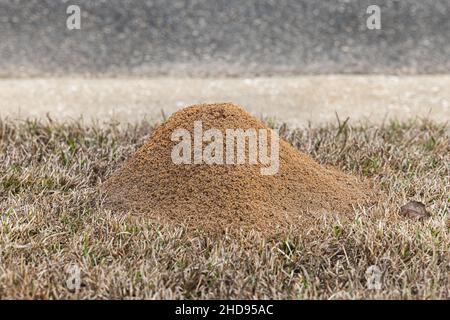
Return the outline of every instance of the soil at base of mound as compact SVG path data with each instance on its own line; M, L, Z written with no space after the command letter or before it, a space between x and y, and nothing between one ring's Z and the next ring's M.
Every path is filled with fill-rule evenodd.
M167 121L156 128L152 135L139 150L114 173L104 184L109 206L114 210L129 210L141 213L165 222L185 225L189 228L215 233L222 233L226 230L253 229L268 234L279 233L294 224L302 224L302 214L317 212L352 213L353 206L367 202L367 189L354 177L345 174L337 170L319 165L309 156L300 152L280 138L279 155L279 171L274 175L261 175L260 169L262 165L241 164L241 165L173 164L171 157L172 148L178 143L171 141L172 131L183 127L193 135L194 121L202 121L204 131L211 128L216 128L222 131L232 128L251 129L269 129L263 123L239 107L231 104L202 104L185 108L173 114Z

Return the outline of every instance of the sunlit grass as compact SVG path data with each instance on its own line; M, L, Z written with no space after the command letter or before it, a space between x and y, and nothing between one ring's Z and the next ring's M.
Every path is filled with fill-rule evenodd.
M213 239L199 231L193 235L181 226L165 226L128 212L114 213L102 208L103 196L97 187L151 134L152 126L146 123L135 126L91 125L75 122L67 124L32 121L23 122L1 121L0 126L0 298L272 298L281 299L404 298L408 299L429 298L450 299L450 238L449 234L450 150L448 126L422 121L406 123L392 122L383 126L353 126L348 122L319 127L293 130L282 125L281 133L288 141L323 164L336 166L345 171L371 180L374 187L382 193L381 201L370 208L356 208L354 218L349 220L332 215L304 216L311 221L308 228L301 230L292 229L286 237L278 239L266 239L256 232ZM424 221L409 220L398 215L399 207L412 199L425 203L432 216ZM367 288L366 269L375 264L382 272L382 290L371 290ZM81 288L77 293L67 289L68 268L74 264L81 269Z

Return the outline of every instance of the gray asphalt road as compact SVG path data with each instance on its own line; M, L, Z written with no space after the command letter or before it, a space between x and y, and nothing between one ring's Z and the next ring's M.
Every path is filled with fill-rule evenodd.
M414 74L419 73L448 73L450 69L450 2L446 0L320 0L155 0L151 1L141 0L128 1L120 0L0 0L0 77L64 75L125 76L132 75L143 76L176 75L221 77L225 76L352 73ZM69 32L66 27L66 7L71 4L79 5L82 10L82 30ZM366 9L371 3L381 6L382 30L368 30L366 26Z

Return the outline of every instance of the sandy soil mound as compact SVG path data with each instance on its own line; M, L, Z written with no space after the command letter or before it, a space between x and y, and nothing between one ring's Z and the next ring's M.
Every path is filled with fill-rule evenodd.
M352 212L352 206L365 200L365 192L356 179L333 169L326 168L318 164L307 155L301 153L285 141L280 139L279 152L279 171L274 175L262 175L260 169L266 166L261 164L241 164L237 165L223 164L174 164L171 157L172 149L178 143L171 140L172 133L179 128L185 128L193 135L194 121L202 121L204 131L210 128L216 128L224 132L228 128L255 129L268 129L263 123L250 115L241 108L231 104L205 104L188 107L175 113L164 123L155 129L154 133L138 151L118 170L106 182L104 187L108 197L108 202L115 210L129 210L147 214L151 217L174 223L182 223L192 228L221 233L226 229L251 228L267 233L272 233L281 231L292 223L301 223L301 216L307 212L328 211L338 213Z

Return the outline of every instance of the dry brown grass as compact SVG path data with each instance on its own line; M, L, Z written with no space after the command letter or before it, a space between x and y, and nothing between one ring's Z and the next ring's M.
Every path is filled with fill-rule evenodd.
M0 125L0 298L219 298L332 299L353 298L450 299L450 234L449 230L450 172L449 127L422 121L407 124L394 122L383 126L350 126L346 123L291 131L282 126L281 131L294 146L312 154L321 163L335 165L348 172L369 177L385 194L385 199L370 209L357 209L353 220L347 221L332 215L306 218L312 222L307 230L292 230L287 238L268 240L256 233L243 233L237 238L212 239L199 232L194 235L186 233L183 227L162 226L127 213L113 214L102 207L102 198L98 185L143 142L152 129L148 124L124 128L111 124L102 127L75 122L71 124L4 121ZM409 220L398 215L399 206L412 199L425 202L433 217L424 221ZM370 265L377 265L383 273L381 290L367 289L365 272ZM79 291L72 292L67 288L68 268L73 264L80 266L82 284Z

